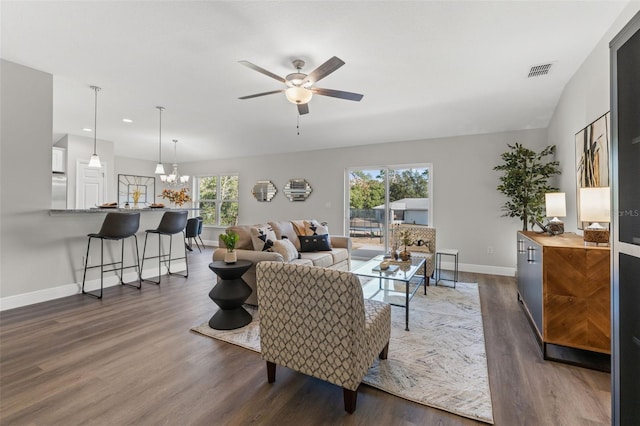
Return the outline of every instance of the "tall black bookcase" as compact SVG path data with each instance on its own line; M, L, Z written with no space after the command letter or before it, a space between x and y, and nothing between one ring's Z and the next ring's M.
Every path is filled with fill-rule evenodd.
M610 44L611 71L612 193L613 208L612 227L613 234L612 243L611 305L612 319L612 424L616 426L638 425L640 418L640 14L638 12Z

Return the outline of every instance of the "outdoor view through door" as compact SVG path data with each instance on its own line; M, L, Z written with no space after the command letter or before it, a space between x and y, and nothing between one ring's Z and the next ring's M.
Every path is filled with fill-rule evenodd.
M370 258L378 254L389 252L393 242L393 224L405 223L431 226L432 220L431 214L432 204L430 197L431 187L431 166L426 164L407 166L388 166L351 169L347 170L349 207L347 228L352 239L352 257L357 258Z

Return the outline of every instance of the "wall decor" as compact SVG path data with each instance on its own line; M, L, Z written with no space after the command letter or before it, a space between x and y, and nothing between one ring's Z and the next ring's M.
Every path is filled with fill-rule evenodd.
M153 177L119 174L118 177L118 206L123 207L128 203L130 207L147 206L155 202L155 178Z
M277 192L277 189L273 183L269 180L260 180L253 186L252 193L255 199L260 202L270 202L275 196Z
M597 187L609 187L609 168L608 163L609 159L610 123L610 113L607 112L583 129L578 132L575 137L576 155L576 208L578 229L584 229L588 224L580 221L580 188Z
M308 198L312 191L310 184L304 179L290 179L286 184L283 190L284 194L291 202L298 201L304 201Z

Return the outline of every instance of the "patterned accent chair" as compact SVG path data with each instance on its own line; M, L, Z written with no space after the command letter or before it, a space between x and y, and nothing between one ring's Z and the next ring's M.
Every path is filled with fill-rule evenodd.
M399 231L408 230L412 236L412 244L407 247L408 251L413 255L426 258L427 270L426 284L428 285L429 281L429 277L433 274L435 266L436 240L436 229L425 225L410 224L402 223L397 226L395 234L396 243L398 247L402 247L402 243L398 238Z
M260 338L263 358L266 362L268 382L274 383L277 364L343 387L345 411L353 413L356 407L357 390L364 376L378 355L382 359L387 359L391 322L391 313L389 304L364 299L359 278L352 273L310 266L272 262L260 262L257 266L257 283L260 319Z

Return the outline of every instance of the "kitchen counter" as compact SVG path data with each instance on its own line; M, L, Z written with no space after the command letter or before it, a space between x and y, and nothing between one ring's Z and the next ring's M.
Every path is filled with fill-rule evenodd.
M52 209L48 211L51 216L57 215L76 214L90 214L97 213L120 212L162 212L167 211L190 210L196 210L196 208L150 208L140 208L136 209L132 208L101 208L79 209Z

